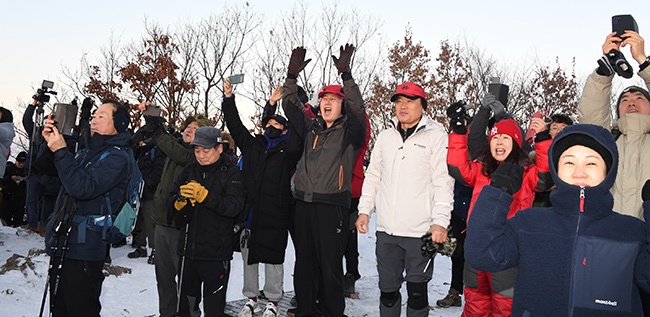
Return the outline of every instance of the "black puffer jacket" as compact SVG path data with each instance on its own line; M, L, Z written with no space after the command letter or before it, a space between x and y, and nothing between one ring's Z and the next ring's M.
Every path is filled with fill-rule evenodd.
M196 181L205 187L208 191L208 195L202 203L197 203L193 206L188 202L178 213L176 219L176 225L182 229L179 239L178 251L179 255L195 260L223 261L232 259L233 232L234 220L244 209L246 192L241 171L236 167L224 162L223 155L218 161L210 165L202 166L195 162L186 166L175 181L169 194L168 209L177 212L173 205L179 194L179 187L191 181ZM186 228L187 230L187 245L185 245Z
M286 139L269 148L269 142L264 135L252 135L241 121L235 105L234 96L224 99L222 106L227 127L239 148L242 152L243 162L242 168L248 191L248 199L252 206L251 232L248 243L249 249L248 264L263 263L280 264L284 262L288 236L289 214L293 212L294 202L290 189L290 181L297 162L301 155L302 142L291 128Z

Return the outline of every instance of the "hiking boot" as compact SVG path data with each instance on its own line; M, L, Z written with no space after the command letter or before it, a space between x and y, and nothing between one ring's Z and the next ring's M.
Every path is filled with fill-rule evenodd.
M147 249L142 247L137 247L135 250L127 254L127 257L130 258L134 258L147 257Z
M262 309L259 305L259 303L250 299L243 307L240 311L238 315L238 317L251 317L258 313L262 311Z
M294 317L296 313L297 308L296 307L292 307L287 310L287 317Z
M117 242L118 243L113 243L112 246L114 248L118 248L127 244L126 238L122 240Z
M265 317L277 317L277 306L270 302L266 305L264 312L262 316Z
M148 264L154 265L155 263L155 249L152 249L151 253L148 258L147 261Z
M346 273L344 277L344 295L348 298L351 294L355 293L355 283L356 279L354 275L350 273Z
M462 306L462 302L460 294L458 291L452 288L453 289L450 289L446 297L436 302L437 306L444 308L453 307L451 306L458 307Z

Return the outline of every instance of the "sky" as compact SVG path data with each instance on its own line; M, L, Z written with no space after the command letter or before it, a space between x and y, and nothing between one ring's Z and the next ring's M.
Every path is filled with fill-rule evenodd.
M650 27L647 16L640 14L650 12L650 1L627 1L614 6L611 2L579 0L519 1L502 0L484 1L475 0L457 1L419 1L401 2L382 0L359 0L338 3L343 11L353 7L365 14L375 16L384 21L381 31L387 46L403 38L407 24L411 27L414 38L437 55L439 42L444 39L465 39L506 63L524 64L534 60L552 66L557 55L562 66L569 67L574 56L576 60L576 73L582 81L596 66L596 61L601 55L601 45L611 29L611 16L619 14L632 14L638 23L641 35ZM44 78L55 81L55 91L63 79L62 68L78 69L81 57L86 55L91 62L99 55L99 51L112 35L124 43L137 40L143 32L145 18L162 26L173 26L181 22L194 21L221 10L226 5L233 5L241 2L235 1L186 0L182 2L166 0L116 0L108 2L75 0L59 1L32 0L28 1L6 1L0 10L0 105L13 108L21 101L26 103ZM249 0L250 5L267 19L277 19L281 13L290 9L295 2L283 0L265 1ZM333 2L331 1L304 1L314 13Z

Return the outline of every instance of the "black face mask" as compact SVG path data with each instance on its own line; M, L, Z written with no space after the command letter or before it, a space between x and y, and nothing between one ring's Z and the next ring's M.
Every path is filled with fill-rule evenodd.
M281 136L283 131L278 129L271 125L267 127L266 127L264 131L264 135L265 135L270 139L275 139Z

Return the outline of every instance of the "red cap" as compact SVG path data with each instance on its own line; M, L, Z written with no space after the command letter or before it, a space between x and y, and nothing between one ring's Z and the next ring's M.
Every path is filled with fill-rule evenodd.
M345 98L345 96L343 92L343 87L339 85L330 85L328 86L327 86L318 93L318 98L322 98L323 95L327 93L331 93L336 95L340 98Z
M510 136L517 144L522 149L522 136L521 129L513 119L504 119L497 122L492 128L489 133L489 137L488 142L490 142L494 135L499 134L505 134Z
M422 98L426 101L426 95L424 89L418 85L412 82L407 82L400 85L397 89L395 93L389 101L394 102L397 97L401 95L408 97L411 99L418 98L416 97Z

